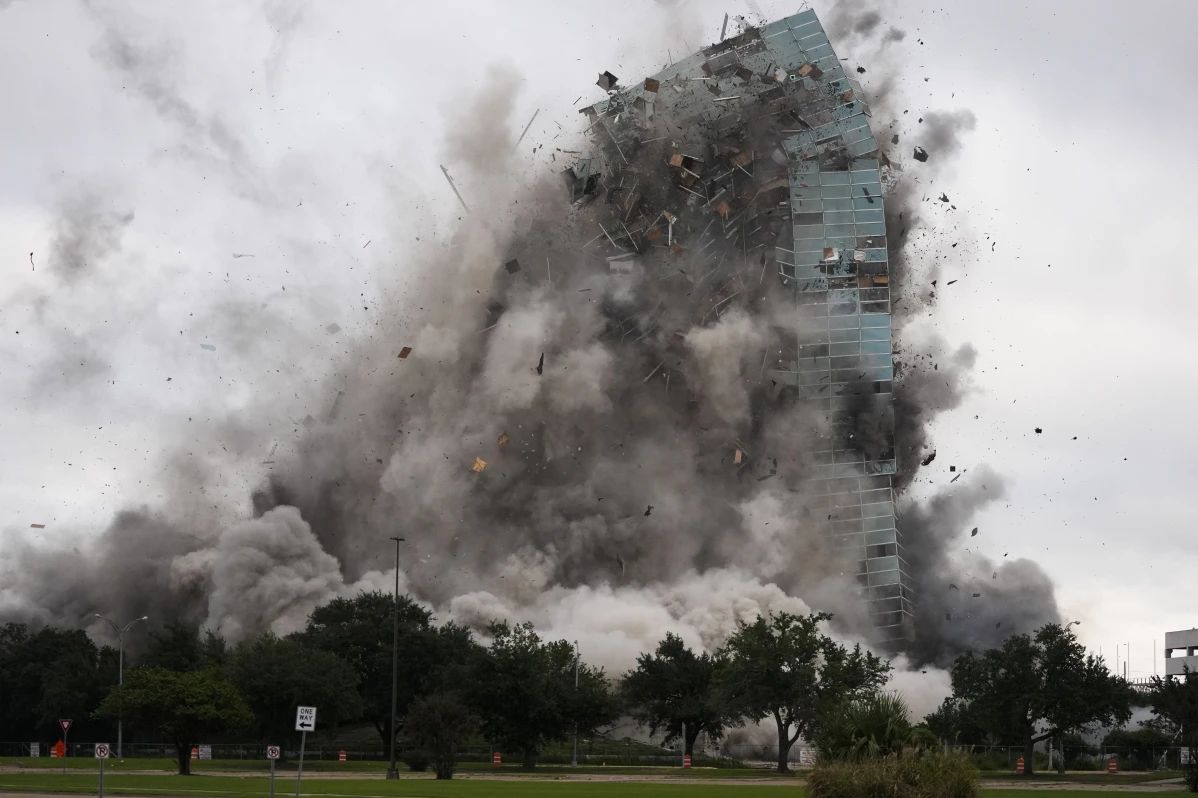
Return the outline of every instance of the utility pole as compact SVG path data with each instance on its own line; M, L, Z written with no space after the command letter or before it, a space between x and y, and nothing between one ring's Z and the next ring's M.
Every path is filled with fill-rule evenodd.
M95 612L94 617L106 622L113 628L118 638L118 687L123 688L123 636L137 623L148 620L148 615L133 620L123 626L119 626L110 619ZM119 689L118 712L117 759L123 761L123 690Z
M574 641L574 661L573 666L574 674L575 711L572 762L572 766L577 767L578 763L578 731L577 708L577 697L579 682L579 665L580 653L578 641Z
M393 629L392 662L391 704L390 723L390 749L389 766L386 777L389 780L399 779L396 760L397 715L398 657L398 608L399 568L400 544L405 538L394 536L389 539L395 542L395 578L393 598Z

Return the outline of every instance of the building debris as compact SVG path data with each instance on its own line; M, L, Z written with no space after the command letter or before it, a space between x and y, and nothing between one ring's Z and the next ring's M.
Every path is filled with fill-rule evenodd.
M413 350L411 346L403 346L400 350L398 354L398 359L406 359L410 355Z
M475 456L471 470L476 473L480 473L485 470L488 464L487 461L480 457Z
M915 146L913 156L918 162L926 162L929 156L927 151L923 147Z
M536 117L539 112L539 108L536 108L532 116L520 135L513 146L513 151L517 148L527 133Z
M612 91L615 87L618 81L617 77L609 71L601 72L595 84L605 91Z
M37 523L32 523L31 522L30 527L36 529L43 529L47 526L45 524Z
M645 78L643 86L646 92L657 93L660 88L660 81L653 78Z
M737 465L742 464L745 458L745 453L741 449L737 448L734 451L733 463Z
M439 165L454 194L464 209L469 213L469 208L462 197L448 171L444 165Z
M927 466L931 464L934 460L936 456L936 450L934 450L924 457L921 461L921 466Z

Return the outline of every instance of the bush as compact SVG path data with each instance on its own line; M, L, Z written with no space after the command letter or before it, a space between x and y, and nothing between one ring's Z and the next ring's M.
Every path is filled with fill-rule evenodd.
M1198 764L1193 763L1193 758L1190 764L1186 766L1183 776L1185 784L1190 792L1198 793Z
M818 761L808 779L810 798L979 798L978 771L961 756L930 753L920 755L897 756L853 761Z
M403 752L401 759L408 767L409 771L416 772L426 772L431 762L431 756L425 751L417 749L410 749Z

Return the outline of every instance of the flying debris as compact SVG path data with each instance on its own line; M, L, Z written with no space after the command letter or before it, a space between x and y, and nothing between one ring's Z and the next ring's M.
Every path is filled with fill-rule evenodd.
M402 346L398 354L398 359L406 359L410 355L412 351L412 347L408 346Z
M975 537L978 535L979 529L978 527L974 527L971 531L971 537Z
M605 91L610 91L614 89L618 81L617 77L609 71L601 72L595 84Z
M930 465L934 460L936 456L936 451L934 450L924 457L921 461L921 465L926 466Z
M648 505L647 508L644 513L644 516L649 517L653 509L653 505Z
M946 193L942 193L939 198L940 201L946 203L950 202L950 200L947 195Z
M1038 427L1037 426L1034 430L1035 434L1040 434L1043 432L1042 428Z
M502 449L506 447L510 441L510 435L506 432L502 432L497 439L497 443L498 447Z
M915 146L913 156L918 162L926 162L929 156L926 150L923 147Z
M514 274L520 271L521 269L518 259L511 259L504 264L506 271L510 274Z
M43 529L47 526L45 524L37 523L32 523L31 522L30 527L36 529Z
M535 370L538 375L543 375L544 367L544 361L545 357L542 351Z
M480 457L475 456L471 470L476 473L480 473L485 470L488 464L487 461Z

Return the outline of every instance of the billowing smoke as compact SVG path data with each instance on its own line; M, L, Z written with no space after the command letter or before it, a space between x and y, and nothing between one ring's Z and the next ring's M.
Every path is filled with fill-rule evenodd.
M913 655L924 660L946 660L946 654L995 646L1012 633L1031 629L1060 619L1051 582L1035 562L1022 558L1008 559L1006 553L997 564L975 549L953 546L954 541L971 541L986 531L968 525L977 510L1004 497L1003 479L987 467L969 473L969 480L956 489L940 493L926 503L909 505L902 518L908 557L920 580L920 621Z
M559 174L516 181L514 100L519 76L497 69L446 142L446 161L472 210L445 243L415 250L404 266L403 290L369 336L353 343L292 437L281 444L252 499L254 518L237 517L205 486L217 476L197 466L189 486L214 504L197 514L181 503L121 513L95 542L79 551L5 550L0 616L79 623L99 606L130 617L147 613L200 621L234 641L263 630L294 632L314 605L390 581L391 535L403 535L403 586L439 613L479 629L498 618L534 620L548 634L578 638L589 659L619 670L671 629L695 646L716 647L738 621L769 610L832 610L838 635L869 640L873 633L850 561L837 548L809 492L813 453L837 422L804 405L770 370L797 357L794 334L805 321L780 286L773 246L787 244L787 159L778 142L793 118L753 119L732 135L718 126L684 128L663 108L654 121L660 135L627 136L600 119L592 131L606 153L562 183ZM1055 615L1051 587L1030 562L991 566L956 543L971 514L1002 490L998 476L971 478L928 504L907 506L901 521L919 590L916 662L937 661ZM852 411L856 445L869 457L881 456L890 423L897 432L900 490L918 469L933 416L960 403L975 353L970 345L906 338L898 331L905 370L896 380L893 423L865 399ZM758 191L748 195L754 227L729 228L729 211L683 213L666 165L676 155L751 164ZM109 39L104 54L164 116L195 132L235 171L245 152L238 140L177 96L148 55L123 39ZM897 168L887 200L891 269L903 270L914 200ZM943 115L924 146L948 156L966 117ZM593 181L616 157L645 168L645 180ZM856 21L853 32L877 37L877 21ZM252 442L264 434L230 426L230 431ZM66 570L79 575L68 589L57 584Z

